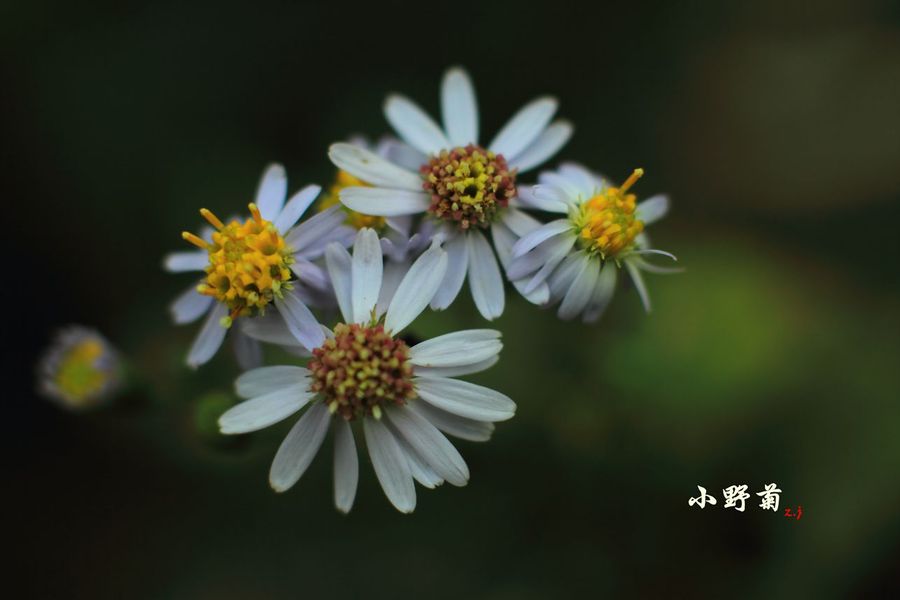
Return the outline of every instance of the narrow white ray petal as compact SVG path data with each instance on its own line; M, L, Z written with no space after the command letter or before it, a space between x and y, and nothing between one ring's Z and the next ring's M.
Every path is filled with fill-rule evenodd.
M547 260L561 252L565 253L574 243L576 236L572 233L562 233L554 236L543 242L529 252L520 257L513 257L507 270L508 276L515 280L536 272L547 263Z
M172 303L169 308L174 323L179 324L184 324L192 322L201 317L209 308L213 301L213 297L198 293L196 283L177 297Z
M364 228L357 233L351 264L351 299L354 323L364 323L370 320L379 296L381 286L383 269L383 260L381 248L376 232L369 228Z
M669 252L658 249L648 248L634 250L628 253L628 257L635 256L639 256L652 255L663 256L677 262L677 257L673 254Z
M412 401L407 405L409 409L420 414L440 430L449 435L469 441L480 442L489 440L495 428L493 423L466 418L445 411L425 402Z
M339 243L333 242L326 247L325 254L326 267L330 278L341 314L345 323L353 323L352 286L352 260L350 254Z
M203 250L168 253L165 257L163 266L166 271L173 272L202 271L209 263L209 256L207 252Z
M613 264L606 264L601 270L591 298L582 318L585 323L592 323L598 320L605 310L614 294L618 270Z
M554 302L562 299L572 282L581 263L581 259L587 254L583 251L573 251L565 258L558 268L553 271L548 279L548 284L550 285L551 299Z
M292 428L280 446L277 452L270 469L269 479L271 487L277 492L284 492L294 485L304 473L316 455L327 433L331 420L331 416L325 406L321 403L316 403L308 409Z
M469 259L468 272L468 280L473 299L481 315L488 320L492 320L502 315L505 304L503 281L496 259L488 242L480 231L469 231L466 235Z
M279 365L262 367L248 371L240 375L235 381L235 393L242 398L252 398L273 392L286 387L303 384L310 373L307 369L296 366Z
M469 364L450 367L426 367L416 366L413 373L418 376L429 377L455 377L473 374L485 371L495 365L499 360L499 353L485 360Z
M334 499L336 508L341 512L347 514L353 506L357 489L359 469L357 451L351 428L348 422L342 418L335 418L334 441Z
M577 195L571 195L565 190L554 185L545 183L534 186L533 192L536 205L542 210L567 214L572 211L571 210L582 198Z
M639 295L646 312L651 312L651 303L649 294L639 269L632 261L626 259L623 262L630 276Z
M410 360L413 364L425 367L448 367L469 364L484 360L498 353L503 348L500 339L501 335L499 331L491 329L472 329L445 334L417 344L412 347L409 352Z
M413 147L426 154L436 154L445 149L449 149L451 145L444 133L432 119L416 104L404 96L394 94L388 97L384 106L384 112L388 121L401 138Z
M226 434L235 434L246 433L259 430L281 421L299 410L309 402L313 395L309 390L307 383L298 383L253 398L240 403L227 411L220 417L218 422L221 433Z
M345 143L337 143L330 146L328 154L332 162L339 168L367 183L374 186L417 191L422 189L422 178L416 173L400 167L370 151L354 145Z
M566 320L573 318L582 312L587 305L591 297L599 275L599 265L596 260L591 260L587 256L583 257L574 281L563 299L558 311L559 318Z
M660 194L651 197L639 203L636 208L635 217L644 222L645 226L651 224L661 219L668 213L669 207L669 199L667 195Z
M685 268L679 267L665 267L651 263L637 256L637 257L630 258L641 271L645 271L656 274L676 274L685 272Z
M466 239L465 235L458 235L444 245L447 255L447 268L444 279L431 302L431 309L436 310L443 310L450 306L460 292L466 275L468 264L468 255Z
M287 192L287 177L283 166L279 164L272 164L267 167L262 176L256 193L255 202L263 218L273 222L282 209Z
M300 284L320 290L327 290L330 285L330 281L324 270L316 264L303 258L296 258L290 266L291 271L296 275L299 280Z
M515 168L522 173L534 168L551 158L568 142L574 129L570 122L563 120L558 120L549 126L529 145L510 161L510 166Z
M259 341L245 334L240 326L241 320L239 320L239 329L233 333L231 337L233 350L239 367L243 370L250 370L262 366L263 360L262 346Z
M523 235L514 245L512 249L512 257L518 257L522 256L546 240L558 234L566 232L572 229L572 223L567 219L558 219L545 224Z
M534 193L544 195L548 193L544 188L556 188L556 192L549 192L554 197L562 200L569 204L576 202L589 200L590 196L585 196L582 192L579 185L559 173L550 171L543 171L539 176L539 184Z
M509 277L509 273L508 269L511 262L511 249L517 238L514 233L501 223L494 223L491 228L494 244L500 263L507 272L507 277ZM541 284L530 291L525 291L529 280L523 279L514 279L510 278L517 291L521 294L530 302L537 305L542 305L548 302L549 298L549 287L545 284Z
M275 297L275 305L278 310L291 334L308 350L312 350L322 345L325 339L323 332L318 322L311 312L298 296L295 290L283 291L282 298Z
M385 419L384 422L400 446L408 462L412 476L419 484L429 489L434 489L438 486L442 485L444 481L402 436L394 425Z
M320 193L321 187L317 185L307 185L291 197L273 223L277 231L284 235L291 227L293 227Z
M219 303L215 303L208 315L188 354L187 363L190 367L195 368L209 361L220 347L228 330L220 324L221 319L229 313L226 305Z
M321 245L321 249L317 252L312 251L320 241L325 239L332 235L335 229L340 226L346 217L340 206L335 205L313 216L290 230L284 237L285 241L296 253L311 259L324 252L325 241Z
M410 267L410 261L406 260L399 262L392 260L386 260L384 268L382 285L379 296L376 308L376 316L379 317L385 314L395 295L399 286ZM382 242L387 241L382 238Z
M364 433L369 454L377 477L389 501L400 511L404 513L411 513L415 509L416 501L415 489L407 457L393 435L383 423L371 418L364 418L363 423Z
M399 433L440 477L455 486L464 486L469 481L469 470L463 458L456 449L439 430L420 414L411 411L404 407L392 407L386 409L385 413L390 421L397 429Z
M569 253L574 245L576 239L576 235L561 235L559 240L549 240L545 243L547 247L544 256L544 264L534 275L528 282L524 289L528 292L537 289L538 286L542 285L557 266Z
M523 236L544 225L535 218L520 210L513 208L509 208L501 212L501 222L519 237Z
M310 356L309 353L289 330L282 316L276 311L267 311L266 315L248 318L241 323L243 333L252 338L264 342L278 345L300 355Z
M575 185L582 197L589 198L597 194L600 190L597 184L597 176L580 164L572 162L567 162L559 166L558 173Z
M472 419L491 422L507 420L514 415L516 407L514 402L506 395L486 387L455 379L438 377L417 377L413 381L419 397L430 404L453 414Z
M444 278L447 268L447 254L439 245L435 244L414 262L399 285L388 308L385 319L385 330L395 335L413 321L428 306Z
M359 187L348 187L340 191L340 199L343 204L352 210L368 215L389 217L422 213L426 211L430 204L429 196L425 192L383 188Z
M489 149L497 154L501 154L509 160L524 150L541 134L557 109L557 101L550 97L541 97L531 102L519 110L500 131L489 145Z
M553 213L566 214L570 211L567 203L561 199L562 193L554 188L549 192L545 189L539 195L538 191L541 186L530 186L525 185L517 187L517 198L523 207L540 210Z
M413 173L418 173L419 168L428 161L428 156L409 145L399 140L391 139L385 143L382 156L392 163Z
M452 146L465 146L471 143L477 143L478 137L478 110L474 88L468 75L462 68L456 67L448 70L443 79L441 90L441 101L444 126Z

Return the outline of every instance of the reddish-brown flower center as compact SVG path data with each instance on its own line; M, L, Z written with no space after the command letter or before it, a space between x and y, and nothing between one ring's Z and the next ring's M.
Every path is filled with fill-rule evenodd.
M419 169L424 177L423 189L431 195L430 213L440 219L453 223L464 230L473 226L488 227L498 210L507 206L516 193L516 170L508 168L505 158L479 146L471 145L442 151Z
M367 327L356 324L338 324L334 330L334 336L314 351L308 367L312 375L311 391L322 395L323 400L332 413L338 413L347 420L365 416L381 417L383 407L404 404L416 395L411 381L413 368L409 362L409 349L406 343L387 334L382 325Z

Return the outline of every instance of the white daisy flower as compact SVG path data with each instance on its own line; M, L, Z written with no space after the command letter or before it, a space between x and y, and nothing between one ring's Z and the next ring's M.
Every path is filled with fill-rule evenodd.
M401 512L412 513L417 503L413 480L430 489L446 481L459 487L466 484L470 476L466 463L444 434L475 441L487 441L493 430L493 423L511 418L516 408L512 400L501 393L454 377L479 372L495 364L502 348L498 330L469 330L443 335L410 347L397 335L425 309L444 277L448 261L446 252L435 243L416 261L401 282L382 319L377 316L376 305L382 283L383 258L376 232L363 228L356 238L352 256L338 244L328 246L326 260L344 320L331 331L323 329L308 366L270 366L247 372L236 380L237 395L249 399L224 413L219 421L221 432L231 434L260 430L309 406L284 439L272 463L269 480L276 492L286 491L299 480L319 450L329 429L334 429L334 501L341 512L349 512L355 499L358 476L358 460L352 425L356 423L364 438L375 473L390 502Z
M505 302L503 280L497 261L482 230L490 228L494 238L525 235L537 223L516 208L517 176L547 160L563 146L572 133L572 126L564 121L550 122L557 108L557 100L544 96L525 106L509 121L485 148L478 143L479 117L474 90L466 71L454 67L445 74L441 89L441 101L444 124L443 130L415 103L399 94L388 97L384 108L386 117L401 138L416 151L413 159L407 151L390 152L388 159L350 144L333 144L328 155L338 167L370 185L347 187L340 192L341 202L353 210L366 214L393 217L405 215L426 214L439 223L448 256L448 273L431 304L436 311L448 307L457 296L467 276L474 301L481 314L489 321L502 315ZM540 290L528 300L541 303ZM410 169L408 164L418 164L418 169Z
M511 279L527 277L526 291L547 283L550 290L550 304L562 301L557 312L560 318L569 320L581 314L585 322L593 322L599 318L613 295L619 268L627 269L646 310L650 311L650 299L640 271L667 273L679 271L654 265L644 260L647 255L660 255L676 260L672 254L651 248L644 227L661 219L668 211L669 201L666 195L657 195L639 203L629 190L644 172L638 168L620 187L613 187L601 177L578 165L566 164L557 171L540 173L538 185L531 190L521 190L520 198L523 204L533 208L565 215L540 227L525 235L514 244L508 274Z
M104 337L94 330L78 325L70 325L60 330L38 364L38 392L65 408L76 411L89 409L104 403L121 387L122 369L119 355Z
M183 238L198 247L197 251L171 253L165 258L164 267L171 272L204 271L204 279L176 299L170 309L177 324L194 322L206 313L206 320L188 355L187 364L196 367L210 360L218 349L235 319L263 315L270 305L274 305L288 330L299 343L313 347L319 335L319 325L307 305L315 303L315 294L327 291L329 287L327 273L313 262L323 254L326 245L338 237L337 228L344 219L339 207L332 207L295 226L319 193L321 187L313 185L303 188L286 202L287 180L283 167L276 164L267 168L263 175L254 202L249 205L250 218L231 220L226 224L205 208L199 212L213 226L202 237L184 231ZM257 360L258 350L253 340L240 340L237 354L244 364Z

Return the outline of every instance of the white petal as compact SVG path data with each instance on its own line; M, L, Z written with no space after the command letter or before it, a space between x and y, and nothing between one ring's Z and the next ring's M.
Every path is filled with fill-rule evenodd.
M651 304L649 294L640 271L632 261L624 260L623 262L628 271L631 278L643 304L645 311L649 313L651 310Z
M584 256L581 261L573 283L566 294L558 310L558 315L561 319L568 320L580 314L587 305L593 293L599 274L599 265L597 261Z
M311 312L297 295L295 290L284 291L281 298L275 297L275 305L292 335L308 350L312 350L322 345L325 339L324 335L318 322Z
M336 418L335 423L334 454L334 498L337 509L346 515L351 509L355 499L358 481L358 457L355 443L349 423L341 418Z
M241 325L245 320L238 320L238 325L239 329L231 336L233 348L238 365L243 370L249 370L260 367L263 362L262 347L259 341L245 334Z
M221 346L227 331L220 323L221 319L227 315L229 309L223 304L217 302L210 311L203 325L188 354L187 363L190 367L195 368L209 361Z
M489 149L498 154L502 154L507 160L511 160L530 145L543 131L557 109L557 102L554 98L544 97L535 100L525 106L511 118L490 144Z
M304 383L309 374L307 369L295 366L268 366L254 369L241 374L235 381L235 393L242 398L252 398L273 392L286 387L298 385Z
M271 487L277 492L284 492L294 485L304 473L317 453L327 433L331 417L326 407L321 403L316 403L308 409L292 428L280 446L271 465L269 479Z
M495 365L499 360L499 355L495 355L485 360L464 365L449 367L424 367L416 366L413 373L418 376L429 377L455 377L473 374L485 371Z
M510 162L510 166L517 169L519 173L525 172L545 162L559 151L571 137L573 130L572 124L567 121L559 120L548 127L526 148L521 152Z
M618 270L613 264L606 264L601 270L591 298L583 316L583 321L587 323L595 322L602 315L610 301L614 293Z
M469 231L466 235L469 256L468 277L469 286L476 306L483 317L489 320L499 317L503 313L505 302L503 280L495 257L487 241L480 231Z
M333 242L326 247L325 256L326 265L338 305L345 323L353 323L352 297L351 256L340 244Z
M367 323L372 318L372 312L376 305L381 287L383 268L383 259L380 245L377 234L371 228L364 228L357 233L351 264L351 298L353 313L353 323Z
M651 224L661 219L668 213L669 207L669 200L668 196L660 194L651 197L643 201L637 205L635 217L644 222L645 226Z
M167 255L164 259L164 270L172 272L203 271L209 263L209 253L203 250L176 252Z
M335 205L313 216L290 230L284 237L286 243L297 253L308 259L316 258L324 252L324 247L332 240L328 239L343 222L346 217L340 206Z
M472 329L445 334L417 344L410 349L409 354L412 364L424 367L450 367L471 364L490 358L500 352L502 348L501 335L500 331L489 329Z
M244 334L255 339L268 343L275 344L294 351L302 349L302 354L309 356L308 352L290 332L282 316L276 311L269 311L263 316L258 316L244 320L241 326Z
M547 211L548 212L567 214L569 209L566 203L558 198L555 192L538 194L538 186L530 186L524 185L517 188L517 198L524 207Z
M472 419L492 422L507 420L513 416L516 408L515 403L507 396L494 390L468 382L449 378L435 377L418 377L413 380L419 397L434 406L456 415Z
M413 401L407 405L409 409L423 416L437 428L447 434L462 439L478 442L489 440L495 428L493 423L460 417L433 406L425 402L417 402Z
M399 286L409 269L410 265L409 261L405 261L397 262L393 260L389 260L385 262L382 284L376 308L376 315L379 317L385 313L390 305L396 293ZM382 242L387 241L382 238Z
M455 486L465 486L469 477L469 470L464 460L456 449L439 430L422 416L403 407L389 407L384 411L389 420L397 429L399 433L439 476Z
M259 430L281 421L295 413L308 403L313 395L308 388L308 384L304 382L288 386L253 398L240 403L227 411L220 417L218 423L222 434L240 434Z
M507 270L508 276L512 279L519 279L537 271L551 262L551 269L555 266L554 259L558 262L575 243L576 235L571 233L562 233L548 239L529 252L522 256L512 259Z
M569 289L578 271L582 258L586 255L582 252L573 252L568 255L548 279L548 283L550 288L550 295L551 303L561 299Z
M534 248L539 244L556 235L571 230L572 226L571 222L567 219L559 219L545 224L522 236L514 245L512 249L512 257L518 257L522 256Z
M392 163L413 173L418 173L419 168L428 161L428 156L418 150L399 140L392 139L385 143L383 151L380 155L384 157Z
M330 285L330 281L324 270L314 263L302 258L296 258L290 266L291 271L296 275L299 280L300 284L320 290L327 290Z
M169 308L173 321L177 324L184 324L192 322L201 317L209 308L213 301L213 297L198 293L195 284L176 298Z
M544 225L535 218L520 210L513 208L509 208L501 213L501 222L519 237L523 236Z
M574 245L576 239L576 235L561 235L557 239L549 240L538 250L542 251L544 258L544 264L534 275L525 287L526 292L530 292L543 284L556 267L569 253Z
M368 215L389 217L422 213L426 211L430 205L429 196L425 192L383 188L361 187L348 187L340 191L340 199L343 204L352 210Z
M507 227L500 223L494 223L491 228L495 248L500 262L504 269L508 269L511 261L511 249L517 238ZM512 279L512 283L519 293L521 294L530 302L537 305L542 305L548 302L549 298L549 287L545 284L541 284L537 286L531 291L526 292L526 288L528 281L524 279Z
M414 448L402 437L397 429L391 424L387 422L389 428L406 456L413 478L423 486L429 489L433 489L438 486L442 485L444 481L428 464Z
M369 454L377 477L389 501L401 512L410 513L415 509L416 501L415 490L412 477L406 456L395 438L383 423L371 418L364 418L363 423L364 433Z
M436 310L443 310L450 306L460 292L466 275L468 264L468 257L467 244L465 235L458 235L444 245L447 255L447 268L444 279L431 302L431 309Z
M579 195L571 195L565 190L554 185L548 184L541 184L533 187L534 203L535 207L543 210L565 214L569 213L570 209L579 199Z
M395 334L411 323L428 305L434 296L444 278L447 268L447 253L439 246L435 244L414 262L404 277L397 289L388 308L385 319L385 330Z
M287 180L284 168L279 164L270 164L264 172L260 181L255 198L255 202L263 218L273 222L282 209L287 192Z
M370 151L351 144L337 143L331 146L328 153L329 157L336 166L363 181L374 186L417 191L422 190L422 178L416 173L400 167Z
M558 168L560 174L575 185L580 195L584 198L590 198L597 194L600 190L597 181L597 176L581 165L576 163L565 163Z
M317 185L310 185L305 187L291 197L273 223L277 231L283 234L293 227L300 218L306 211L321 191L321 187Z
M385 103L384 110L386 118L401 138L415 148L426 154L436 154L443 149L448 149L452 146L442 131L432 119L417 105L407 98L399 95L390 95Z
M477 143L478 137L478 111L474 88L468 75L462 68L449 68L444 77L441 90L441 101L444 126L452 146L465 146L471 143Z
M591 196L585 196L582 192L580 186L568 178L556 172L545 171L540 173L539 180L539 184L535 190L536 194L544 195L565 201L568 204L578 201L587 201ZM545 192L544 188L556 188L555 192L547 190Z

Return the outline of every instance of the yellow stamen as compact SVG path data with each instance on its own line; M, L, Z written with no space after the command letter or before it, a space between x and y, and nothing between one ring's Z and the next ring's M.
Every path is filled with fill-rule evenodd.
M225 226L212 212L205 208L200 208L200 214L217 230L222 230Z
M636 168L633 172L628 178L622 185L619 189L621 194L625 194L632 185L639 179L643 176L644 172L643 168Z
M250 203L248 206L250 212L254 219L257 223L261 224L263 223L263 219L259 210L255 203Z
M195 235L189 232L184 231L186 232L182 232L182 238L187 241L201 249L208 250L210 246L207 242Z

